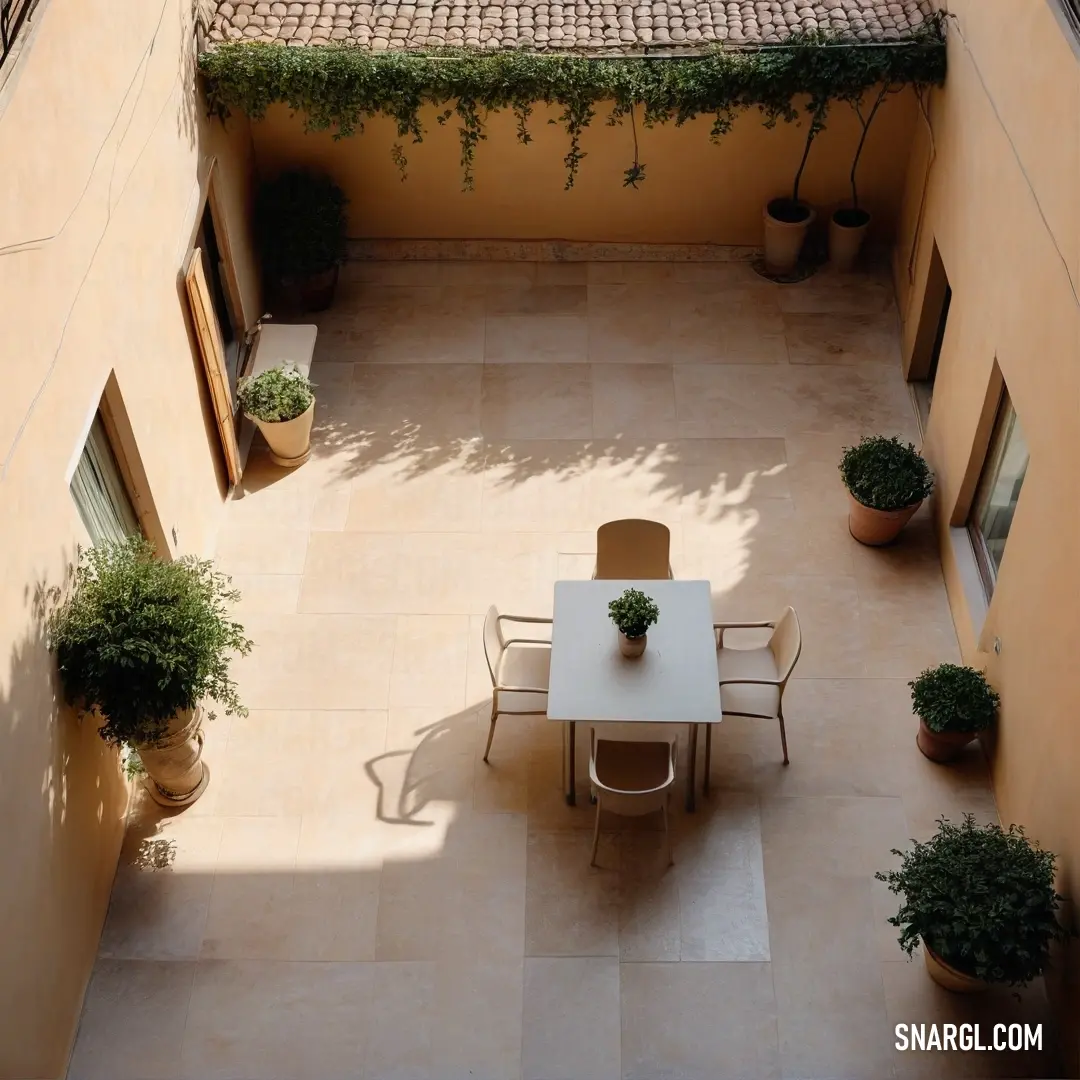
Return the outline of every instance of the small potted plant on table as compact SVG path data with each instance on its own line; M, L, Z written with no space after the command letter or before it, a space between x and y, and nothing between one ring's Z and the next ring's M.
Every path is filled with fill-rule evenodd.
M623 656L630 658L640 657L646 649L648 628L658 622L659 614L657 605L652 599L639 590L631 588L626 590L617 598L609 603L609 613L619 632L619 648Z
M961 826L940 818L938 831L928 842L916 842L910 852L892 851L902 859L900 868L874 875L904 900L897 914L887 921L901 930L898 941L909 957L921 941L929 976L948 990L970 993L986 989L991 983L1025 986L1043 972L1048 963L1051 944L1068 936L1055 915L1063 898L1054 889L1055 856L1031 843L1020 826L976 825L972 815L966 815Z
M270 282L289 304L313 312L325 310L333 301L340 268L346 253L346 199L341 189L328 178L303 171L288 171L263 184L256 199L255 218L257 241L264 269Z
M202 700L209 697L223 706L226 713L246 715L228 670L232 653L247 654L252 644L244 635L242 626L228 617L227 606L240 597L213 564L190 556L174 561L159 560L148 541L136 538L87 550L82 552L69 595L49 616L48 631L67 701L100 721L99 735L107 742L127 751L130 771L146 773L146 789L157 802L172 807L189 805L201 795L209 780L209 771L202 759Z
M877 435L862 438L857 446L845 447L839 469L849 495L849 532L858 542L871 546L880 546L892 542L933 489L933 475L926 462L910 443L904 444L897 436L889 437Z
M315 401L312 384L306 375L293 364L283 364L254 375L243 378L238 382L238 397L245 414L259 427L270 449L272 461L288 469L302 464L310 457L310 439Z
M941 763L955 759L967 745L993 722L1000 698L981 672L969 667L944 663L935 668L926 670L908 684L912 691L913 708L920 721L917 744L921 752L930 760Z

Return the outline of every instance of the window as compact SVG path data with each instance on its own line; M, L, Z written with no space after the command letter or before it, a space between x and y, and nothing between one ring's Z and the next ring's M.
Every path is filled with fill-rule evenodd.
M197 241L202 254L204 272L211 294L211 301L219 328L224 352L225 367L229 377L230 391L235 401L242 349L236 320L225 284L225 272L223 259L214 225L212 210L208 199L203 215Z
M992 595L1029 460L1028 447L1016 413L1006 392L999 408L984 469L977 489L968 525L987 596Z
M23 26L29 19L37 0L0 0L0 64L4 61L13 50L18 36Z
M1080 0L1055 0L1051 1L1065 24L1076 38L1080 38Z
M111 541L118 541L141 533L136 513L124 482L100 412L95 415L86 443L71 480L70 490L83 521L95 545Z
M938 325L930 358L930 365L926 378L921 383L917 384L925 409L924 424L928 419L932 401L934 384L945 334L952 294L951 287L946 283Z
M931 253L931 260L912 360L912 389L921 428L924 434L928 424L936 375L946 330L952 296L952 292L936 242Z

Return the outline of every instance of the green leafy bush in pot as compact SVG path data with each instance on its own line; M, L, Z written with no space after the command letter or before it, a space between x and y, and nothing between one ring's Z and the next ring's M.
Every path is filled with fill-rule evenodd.
M899 944L910 956L921 939L936 954L959 972L993 983L1025 985L1041 974L1047 964L1051 944L1069 935L1055 917L1062 898L1054 889L1055 856L1028 841L1021 826L1011 825L1006 832L997 823L979 827L969 813L960 826L940 818L938 831L928 842L918 842L907 852L892 850L902 860L900 868L874 875L904 900L897 914L887 921L900 929Z
M912 691L913 709L929 730L938 733L961 732L979 732L989 727L995 717L1000 698L981 672L969 667L945 663L935 668L926 670L908 684Z
M170 562L158 559L146 539L134 538L82 551L69 594L48 618L48 633L67 700L85 712L95 712L104 720L99 733L109 744L150 744L164 736L174 715L209 697L223 706L226 714L247 715L228 670L233 652L246 656L252 645L240 624L229 618L228 607L240 597L212 562L189 556Z
M626 590L617 598L609 603L609 615L619 630L628 638L639 638L646 634L650 626L658 622L659 612L655 602L639 590L631 588Z
M857 446L845 447L839 468L844 484L855 499L868 508L883 511L895 511L904 509L930 496L933 489L934 478L929 466L912 444L903 442L897 437L878 436L863 437Z
M283 364L277 367L268 369L255 376L249 376L241 379L238 384L238 397L244 412L253 418L268 423L284 422L295 418L305 412L314 400L313 383L293 364Z
M329 178L302 171L288 171L261 185L256 199L255 218L257 243L265 271L278 281L306 279L329 270L344 261L346 250L346 195Z

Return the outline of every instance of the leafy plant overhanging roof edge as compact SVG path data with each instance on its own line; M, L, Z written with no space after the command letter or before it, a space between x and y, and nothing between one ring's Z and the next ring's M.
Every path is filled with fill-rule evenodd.
M286 47L253 43L223 44L199 57L210 111L224 119L234 109L260 120L270 105L281 103L304 115L307 131L334 130L335 139L361 132L366 119L380 114L394 119L400 139L421 142L425 133L419 114L426 105L448 106L437 118L440 124L457 115L465 188L471 188L475 146L486 138L484 118L488 112L511 109L517 118L518 140L531 142L528 121L537 102L557 106L571 143L565 159L568 188L572 186L581 160L580 137L602 103L612 104L605 123L617 126L629 115L634 130L635 162L624 182L636 186L645 169L636 160L636 124L682 123L700 116L711 116L713 142L728 131L738 113L757 107L767 127L807 115L819 131L833 102L857 103L872 86L926 88L944 82L946 61L943 19L940 15L900 42L859 44L817 31L792 35L782 44L738 50L715 48L690 57L596 57L516 51L460 50L371 52L355 46ZM391 150L404 178L407 163L402 142Z

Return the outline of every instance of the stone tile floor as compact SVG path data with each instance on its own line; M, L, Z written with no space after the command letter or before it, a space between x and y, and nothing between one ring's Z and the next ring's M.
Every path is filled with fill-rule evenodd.
M183 814L164 818L141 802L134 810L69 1075L71 1080L338 1080L617 1080L796 1080L1056 1076L1051 1054L899 1054L892 1049L895 1023L1045 1021L1042 987L969 1001L940 991L895 945L891 897L872 876L910 836L928 836L938 814L995 817L985 770L975 748L954 768L934 767L916 752L906 679L958 653L932 535L924 512L893 550L862 549L849 538L836 464L842 445L870 431L917 433L898 363L895 309L886 277L818 278L783 289L760 280L743 264L372 263L349 266L335 308L321 318L314 372L318 396L313 459L289 474L256 450L223 520L218 556L243 592L242 616L258 647L236 670L251 716L212 722L205 754L214 775L206 796ZM776 728L729 718L715 734L712 794L689 816L675 798L675 867L665 872L653 822L609 823L598 869L588 868L590 804L568 809L560 797L559 730L542 719L501 719L489 766L480 761L490 696L479 631L488 604L518 613L550 614L555 579L590 575L596 526L615 516L650 516L671 525L675 575L710 580L717 619L768 618L790 601L800 613L806 644L786 701L792 765L784 769Z

